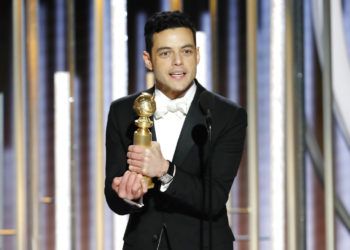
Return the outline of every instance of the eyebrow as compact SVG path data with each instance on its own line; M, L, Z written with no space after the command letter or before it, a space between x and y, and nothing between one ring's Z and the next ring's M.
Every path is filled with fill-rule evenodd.
M187 44L183 46L182 45L181 49L188 48L194 48L196 47L192 44ZM170 47L161 47L157 49L157 52L159 52L163 50L173 49Z

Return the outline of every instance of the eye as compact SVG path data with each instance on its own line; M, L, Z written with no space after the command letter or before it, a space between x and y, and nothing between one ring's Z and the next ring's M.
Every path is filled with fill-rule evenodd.
M192 55L193 54L193 50L189 48L187 48L183 50L183 53L186 55Z
M169 57L171 53L172 52L165 50L167 51L161 51L159 54L160 57L165 58Z

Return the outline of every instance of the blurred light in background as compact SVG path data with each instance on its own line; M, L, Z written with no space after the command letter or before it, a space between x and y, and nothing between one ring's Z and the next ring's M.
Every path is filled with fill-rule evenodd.
M128 94L128 50L127 17L127 4L126 0L111 0L111 38L112 46L111 45L112 52L112 67L111 71L112 77L112 100L115 100ZM113 214L113 239L114 249L122 249L123 243L123 239L124 233L128 219L128 215L120 216L122 215Z
M56 240L55 249L71 249L72 239L71 237L72 233L72 229L71 220L72 216L71 201L72 197L71 188L71 144L70 146L71 139L70 130L71 126L70 107L70 77L68 72L57 72L54 77L55 91L55 135L54 139L55 147L55 199L55 230Z

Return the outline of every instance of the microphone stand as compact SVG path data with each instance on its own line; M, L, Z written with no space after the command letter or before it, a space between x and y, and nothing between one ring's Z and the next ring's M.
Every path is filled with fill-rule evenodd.
M163 238L163 233L165 234L167 246L167 249L172 250L170 243L168 234L167 227L165 223L163 223L159 238L157 245L156 250L159 250L161 246L162 236Z
M208 195L208 209L209 231L208 229L209 237L209 250L212 250L213 246L213 231L212 233L213 225L212 227L213 222L212 195L213 191L212 176L212 124L212 118L211 109L214 105L214 97L207 91L205 91L201 93L201 94L199 102L201 108L203 112L206 116L205 118L206 120L206 125L208 137L207 136L208 141L208 145L209 149L207 161L207 173L209 181L208 186L208 190L205 190L204 195L206 195L205 192L209 192ZM205 179L203 179L204 184L205 186ZM203 199L205 205L205 199Z
M209 209L208 213L209 217L209 250L212 250L212 215L212 170L211 161L212 163L211 157L211 155L208 159L208 168L209 188ZM206 121L208 136L209 150L209 154L211 154L212 150L212 139L211 112L209 108L207 110Z

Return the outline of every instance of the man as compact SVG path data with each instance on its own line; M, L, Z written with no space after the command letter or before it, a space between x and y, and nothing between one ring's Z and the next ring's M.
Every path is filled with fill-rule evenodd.
M196 46L195 28L186 15L177 11L156 13L146 22L145 29L146 50L143 54L145 65L155 75L155 87L146 91L154 95L157 108L153 117L154 127L152 127L153 142L150 148L133 145L134 121L138 118L132 107L135 99L140 93L128 96L115 101L111 104L106 131L106 149L107 153L106 166L105 195L108 205L116 214L130 214L124 238L124 249L157 249L190 250L201 249L232 250L234 238L228 223L226 204L232 183L237 173L244 145L246 125L246 112L237 105L222 97L207 91L195 80L196 68L199 61L199 50ZM148 190L142 176L152 177L156 187ZM206 98L199 97L205 92ZM209 130L207 125L213 128ZM206 123L211 121L211 125Z

